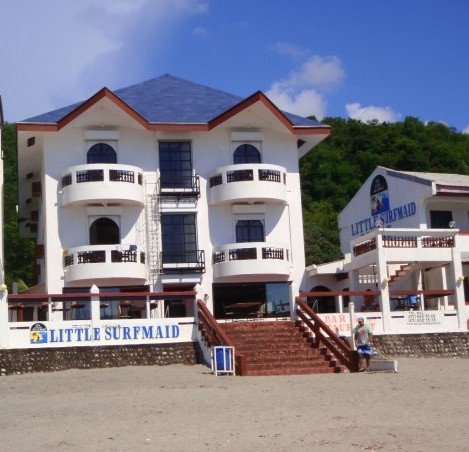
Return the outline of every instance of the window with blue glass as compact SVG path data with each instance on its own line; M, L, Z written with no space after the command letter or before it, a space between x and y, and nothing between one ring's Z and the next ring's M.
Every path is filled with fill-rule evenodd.
M249 220L238 220L236 223L236 243L247 242L265 242L264 227L262 220Z
M162 236L163 263L186 263L197 262L197 245L196 222L195 214L163 214L161 218Z
M111 145L104 143L97 143L92 146L88 151L87 156L87 164L93 164L97 163L112 164L117 163L117 156L115 151Z
M192 188L193 180L192 156L190 142L171 142L173 141L165 142L159 142L159 160L160 168L161 188Z
M261 155L258 149L254 145L250 144L242 144L236 148L234 152L233 157L234 164L257 163L261 163Z

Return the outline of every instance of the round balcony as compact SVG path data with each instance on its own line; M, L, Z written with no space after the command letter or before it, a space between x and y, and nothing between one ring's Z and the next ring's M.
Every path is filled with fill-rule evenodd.
M143 206L144 202L143 174L141 169L137 167L129 165L111 164L89 164L70 167L62 174L61 181L62 206L83 203L106 203L135 204Z
M111 278L114 280L118 279L130 283L143 284L146 279L145 253L135 245L90 245L79 247L71 248L65 251L63 260L64 270L64 279L66 283L90 280L106 280Z
M272 280L287 280L290 275L290 252L287 247L260 242L251 242L247 243L237 243L224 245L214 248L213 255L213 267L214 279L221 281L237 281L240 277L250 281L263 280L268 277Z
M265 164L238 164L220 167L211 173L209 178L210 194L209 202L213 205L218 204L236 202L247 202L251 203L260 202L270 202L287 203L286 169L280 166Z

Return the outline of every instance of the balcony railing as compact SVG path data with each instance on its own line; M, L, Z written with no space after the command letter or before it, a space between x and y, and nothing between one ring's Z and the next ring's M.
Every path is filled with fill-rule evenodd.
M84 202L126 202L143 204L143 174L141 169L130 165L114 164L89 164L85 165L80 165L68 168L62 176L61 181L62 205Z
M199 175L195 175L184 177L178 173L176 174L163 175L159 181L159 187L158 191L160 196L169 197L200 197L200 179Z
M356 257L374 250L380 247L385 248L412 249L427 248L453 248L455 245L455 237L459 231L452 229L445 230L439 229L430 229L426 230L418 229L381 229L368 234L362 238L358 239L353 242L353 255Z
M74 172L76 183L97 182L105 181L105 173L108 173L107 180L114 182L122 182L135 183L135 179L139 185L143 185L143 177L141 173L137 173L137 178L135 178L135 171L132 171L120 169L107 169L106 171L103 169L86 169L80 170ZM73 181L73 173L70 172L62 176L62 188L72 185Z
M218 168L209 176L210 200L212 204L227 202L236 200L253 202L258 201L277 201L286 202L287 197L286 186L286 169L277 165L261 164L237 164Z
M65 279L68 281L93 278L128 278L145 279L146 264L146 254L134 245L91 245L88 246L72 248L64 252L63 260L63 264L65 271Z
M275 246L261 242L254 243L230 244L218 247L214 251L212 255L214 274L216 278L241 276L246 274L286 276L290 274L290 252L288 248L279 246Z
M163 273L204 273L205 271L205 254L204 250L195 250L182 253L177 253L161 251L161 258Z

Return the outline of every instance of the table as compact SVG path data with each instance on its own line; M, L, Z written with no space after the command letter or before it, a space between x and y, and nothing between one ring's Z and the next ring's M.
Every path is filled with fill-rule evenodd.
M263 302L254 301L250 302L249 300L245 302L238 302L227 305L224 306L225 312L225 316L231 316L242 317L252 317L253 314L258 314L260 308Z

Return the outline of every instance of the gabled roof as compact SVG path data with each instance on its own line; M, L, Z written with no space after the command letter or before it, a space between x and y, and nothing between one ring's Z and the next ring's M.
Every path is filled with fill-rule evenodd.
M436 195L465 195L469 194L469 176L465 175L445 173L417 172L404 171L400 171L400 173L411 178L416 178L425 181L430 184L435 184Z
M59 129L68 123L104 96L109 98L133 116L137 121L149 125L179 125L204 126L208 129L215 127L233 114L246 108L254 101L262 101L287 127L304 129L318 128L323 133L328 134L329 126L321 124L319 122L281 111L262 93L258 92L246 99L218 90L173 76L169 74L165 75L131 86L114 91L104 88L87 100L53 111L21 121L19 125L54 125Z
M387 175L410 181L431 187L433 187L434 194L439 195L463 195L467 196L469 193L469 175L465 175L446 173L423 172L409 171L395 170L384 167L378 166L377 169L384 170Z

